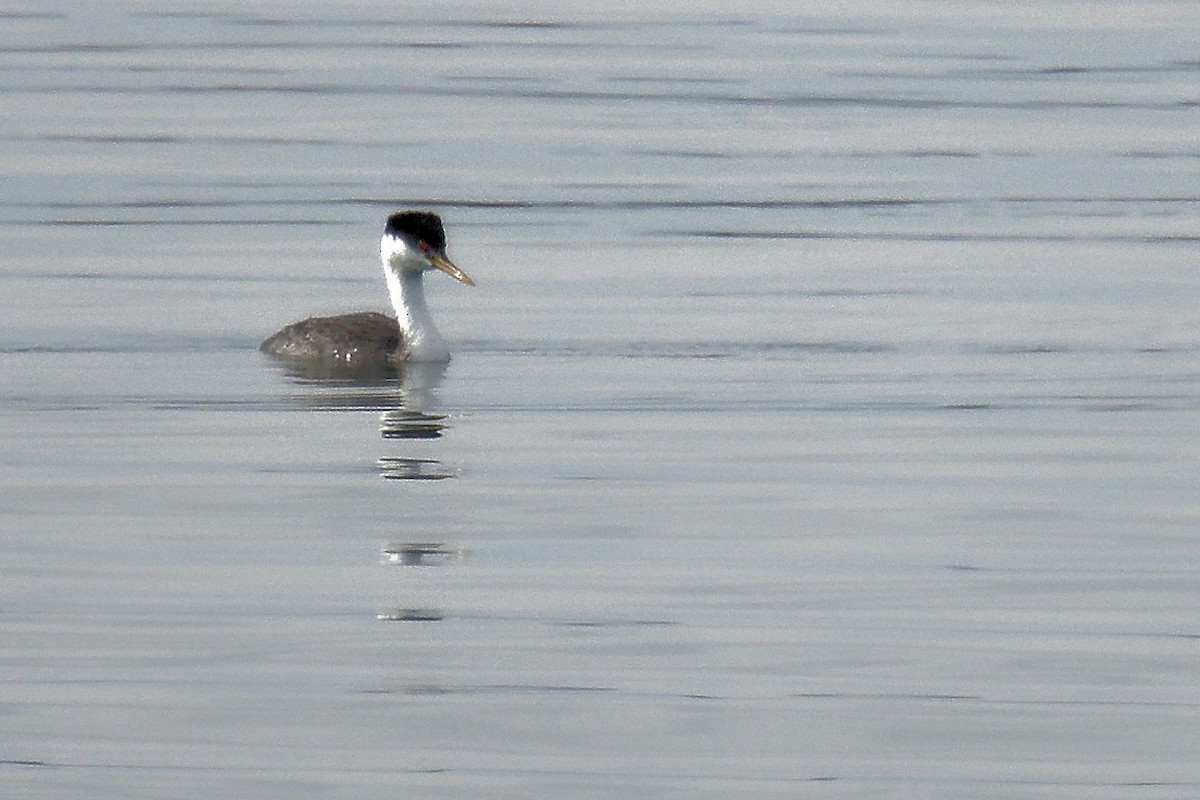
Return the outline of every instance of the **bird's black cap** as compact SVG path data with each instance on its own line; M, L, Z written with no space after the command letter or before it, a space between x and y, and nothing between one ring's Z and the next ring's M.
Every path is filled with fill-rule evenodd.
M444 251L446 246L445 233L441 219L435 214L422 211L403 211L390 215L385 228L385 234L395 237L402 237L417 242L422 242L439 251Z

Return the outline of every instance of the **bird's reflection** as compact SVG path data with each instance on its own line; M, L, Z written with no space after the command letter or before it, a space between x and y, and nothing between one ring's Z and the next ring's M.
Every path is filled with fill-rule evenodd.
M445 415L410 411L403 408L388 410L382 415L380 430L381 436L386 439L439 439L447 426Z
M446 468L444 464L436 459L385 456L379 458L377 464L383 478L394 480L440 480L457 477L457 472Z
M400 374L399 405L386 410L381 416L380 435L384 440L425 440L441 438L449 426L447 414L440 412L439 388L444 380L447 366L445 362L432 363L411 363L404 365ZM457 471L422 452L420 457L388 455L381 457L377 463L381 476L390 480L440 480L457 477Z
M302 408L312 410L358 410L389 409L395 407L397 390L402 386L403 370L385 362L348 365L340 363L278 360L279 367L297 389L288 400Z
M395 481L439 481L458 477L458 471L429 456L429 445L402 444L394 440L423 440L440 439L449 428L448 415L441 411L439 390L445 377L446 367L444 363L412 363L405 365L400 376L399 405L382 412L380 423L381 438L395 442L390 447L401 448L401 453L382 456L377 462L382 478ZM397 622L439 622L447 615L437 601L443 581L429 576L422 580L413 572L416 568L441 567L460 562L465 558L466 549L433 539L392 542L383 547L382 564L406 568L402 597L404 604L382 609L377 616L379 620Z
M390 481L439 481L457 478L459 471L430 456L427 444L407 444L405 440L440 440L450 428L450 415L441 410L440 388L448 371L446 362L412 362L399 365L360 363L351 368L341 364L315 364L311 362L282 365L298 389L291 401L311 410L375 410L380 412L380 435L389 451L375 461L379 476ZM426 567L444 567L464 561L468 551L464 547L437 540L435 531L423 531L421 540L392 542L383 548L382 564L406 568L402 596L395 598L404 604L389 604L377 612L378 620L398 622L439 622L447 615L440 606L436 579L413 579Z
M448 564L462 562L467 556L467 551L464 547L454 546L444 542L392 542L382 548L381 563L394 566L444 566Z
M337 363L283 362L283 368L298 388L291 401L309 410L378 410L382 412L380 419L380 436L386 440L429 440L441 438L450 425L448 415L440 411L439 389L445 379L447 362L411 362L398 365L361 362L352 367ZM377 464L383 478L425 480L455 477L457 473L444 467L436 459L389 456L380 457Z
M445 378L447 363L406 363L398 366L385 362L378 363L364 362L351 365L323 362L281 361L280 368L298 389L289 399L304 408L318 410L380 410L388 412L386 417L401 420L406 416L415 418L437 407L437 390ZM417 436L413 438L434 438L426 436Z
M384 385L394 382L398 379L403 368L381 359L346 362L331 360L312 360L276 358L271 361L285 374L297 384L337 384L341 383L365 386Z
M432 363L412 363L405 365L400 376L400 406L389 409L382 415L380 429L381 436L386 439L438 439L448 426L446 415L437 411L439 403L437 391L445 377L446 362Z

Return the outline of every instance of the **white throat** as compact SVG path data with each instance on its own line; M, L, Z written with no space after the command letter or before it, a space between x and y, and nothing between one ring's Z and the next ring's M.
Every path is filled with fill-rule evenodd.
M402 335L401 355L405 360L418 361L447 361L450 357L448 346L435 325L426 302L423 281L423 275L421 271L393 267L385 262L385 277Z

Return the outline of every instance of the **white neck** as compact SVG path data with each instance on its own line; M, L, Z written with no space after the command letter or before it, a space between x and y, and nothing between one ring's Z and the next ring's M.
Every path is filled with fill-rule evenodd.
M450 357L448 346L437 329L428 308L425 297L422 271L393 268L385 262L384 271L389 291L403 337L401 355L405 360L418 361L447 361Z

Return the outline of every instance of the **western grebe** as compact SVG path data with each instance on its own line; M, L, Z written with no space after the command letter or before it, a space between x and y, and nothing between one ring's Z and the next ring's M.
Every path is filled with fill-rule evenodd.
M381 256L385 277L397 318L374 312L362 312L330 317L313 317L288 325L264 341L260 347L263 352L289 361L312 362L350 367L384 363L396 364L407 361L436 362L450 359L449 349L434 323L425 299L422 273L436 268L465 284L475 286L474 281L453 263L446 254L445 234L441 219L431 212L404 211L389 216L381 240Z

